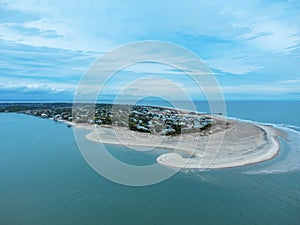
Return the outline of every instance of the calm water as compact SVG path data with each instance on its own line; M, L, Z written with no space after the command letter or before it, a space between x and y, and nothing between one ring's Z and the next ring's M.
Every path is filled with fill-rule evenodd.
M63 124L47 120L16 114L0 114L0 135L1 139L0 148L1 153L0 164L1 183L0 188L0 224L7 225L61 224L65 225L122 224L187 224L222 225L245 224L296 225L300 224L300 146L299 138L300 116L300 102L228 102L227 107L228 116L274 124L288 133L288 140L281 139L282 149L278 157L270 161L240 168L217 170L202 172L192 170L181 172L164 182L155 185L144 187L127 187L110 182L97 174L86 164L77 148L72 131ZM109 150L117 157L133 164L152 164L159 153L143 153L129 151L123 147L110 145ZM87 141L87 145L92 147L95 143ZM199 108L206 108L199 103ZM82 130L82 135L88 133Z

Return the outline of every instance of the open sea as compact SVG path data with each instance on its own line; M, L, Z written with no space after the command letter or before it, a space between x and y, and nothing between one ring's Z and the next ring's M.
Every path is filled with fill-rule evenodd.
M196 224L213 225L300 225L300 101L234 101L226 103L228 116L244 120L248 120L271 124L286 132L287 138L280 138L281 148L279 155L272 160L243 167L202 171L192 170L182 171L165 181L154 185L141 187L133 187L116 184L98 175L84 160L77 146L72 129L68 128L66 124L20 114L0 113L0 225L113 225L117 224L142 225L192 225ZM134 151L121 146L113 145L106 145L110 152L119 159L134 164L144 163L148 164L155 163L155 159L161 152L154 153ZM206 103L197 102L198 111L208 111ZM92 147L97 144L86 140L86 145ZM82 138L89 132L82 130Z

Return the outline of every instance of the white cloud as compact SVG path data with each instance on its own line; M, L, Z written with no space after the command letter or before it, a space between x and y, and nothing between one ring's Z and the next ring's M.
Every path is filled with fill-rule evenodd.
M225 93L238 93L243 94L247 93L255 95L267 94L276 95L292 93L300 93L300 87L281 86L277 85L237 85L233 86L223 86L222 89L224 92Z
M8 38L16 35L10 30L6 36L6 40L20 41L32 44L71 49L94 50L107 50L119 44L140 39L147 39L148 36L165 38L177 32L187 35L216 37L224 40L238 40L246 44L254 46L262 51L273 51L282 52L291 51L293 47L299 43L299 25L293 21L299 21L300 17L291 2L269 3L260 0L241 3L237 1L226 1L226 3L218 1L194 1L180 2L166 1L157 3L153 2L139 4L139 2L122 3L118 1L89 1L88 3L78 2L50 1L27 1L15 0L13 1L4 1L5 7L26 12L37 15L40 19L27 22L22 25L25 27L43 30L51 30L64 37L50 40L45 38L37 37L33 38L25 37ZM270 35L260 36L267 33Z
M80 4L75 2L69 5L69 2L55 1L20 1L16 0L14 1L3 1L3 9L16 10L12 13L23 12L29 15L36 15L30 20L24 20L24 22L8 22L0 24L0 39L11 42L30 45L73 50L98 51L104 51L115 46L115 42L113 40L99 36L94 35L94 30L87 31L88 23L84 17L89 14L89 11L83 13ZM40 31L42 35L35 35L31 33L32 28ZM14 27L22 27L24 31L27 29L26 33L22 32ZM89 3L84 5L92 7ZM55 35L46 35L50 33Z
M195 51L200 56L213 68L229 74L246 75L251 74L252 83L259 82L260 77L256 73L264 77L270 84L274 83L274 77L282 82L272 89L265 86L259 86L269 93L289 91L287 86L298 83L294 81L288 81L284 76L288 74L293 75L297 74L300 40L300 22L299 5L297 1L267 1L257 0L240 3L240 1L209 1L203 0L195 1L191 0L183 1L151 1L141 3L137 1L126 2L114 1L90 1L86 2L76 1L72 2L66 1L2 0L4 9L11 9L15 10L11 17L18 17L18 12L23 13L21 18L10 20L6 17L0 25L0 41L21 44L54 48L58 51L64 49L105 52L116 46L127 42L148 39L156 39L176 42L186 46ZM5 69L11 70L16 65L21 76L33 74L42 74L51 77L61 77L62 83L68 83L63 81L64 77L69 79L74 70L84 70L85 66L77 61L68 68L66 61L57 61L53 58L49 58L48 70L43 70L33 56L25 55L23 62L17 54L9 53L13 56L6 61L2 58L0 63L2 75ZM125 68L128 72L178 75L182 72L164 66L156 67L142 65ZM239 87L241 92L248 91L260 91L253 86L242 86L231 76L232 87L227 86L224 90L238 92ZM187 57L174 54L178 62L188 62ZM65 68L64 74L57 73L58 63ZM69 57L64 55L68 60L73 58L71 53ZM299 91L294 86L290 91ZM117 57L127 57L127 53ZM101 54L94 53L95 58ZM67 70L72 72L67 75ZM36 48L37 52L42 50ZM60 66L59 70L64 70Z
M255 65L247 64L247 62L244 62L239 60L229 59L224 58L222 59L210 60L206 60L206 64L207 62L209 66L215 69L219 70L223 72L237 75L241 75L261 69L262 67Z
M284 84L295 84L300 83L300 79L288 79L290 80L285 80L279 81L279 83Z
M298 29L293 25L286 26L278 22L270 21L258 23L254 25L251 32L239 37L242 39L248 40L249 44L256 46L267 51L272 51L278 53L286 53L298 48L300 43L300 39L299 35L300 29Z
M11 78L13 79L1 79L0 82L0 87L1 89L12 90L16 89L23 90L41 90L53 92L63 92L67 91L68 92L72 92L77 88L77 84L73 84L58 82L39 82L33 79L17 79Z

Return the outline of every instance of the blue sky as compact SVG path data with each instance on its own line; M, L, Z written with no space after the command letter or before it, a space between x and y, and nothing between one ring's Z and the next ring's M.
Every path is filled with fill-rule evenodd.
M251 1L134 1L41 1L25 0L12 1L0 0L0 100L71 100L83 74L95 60L113 48L130 42L146 40L159 40L172 42L189 49L196 53L210 67L219 83L227 100L236 99L283 99L300 100L300 22L300 1L255 0ZM116 76L110 83L104 94L109 96L113 95L137 74L160 74L167 76L164 72L172 70L160 65L154 66L150 65L137 65L124 72L127 76ZM174 79L187 89L192 95L197 97L197 92L189 80L182 77ZM154 82L149 85L158 90L162 87Z

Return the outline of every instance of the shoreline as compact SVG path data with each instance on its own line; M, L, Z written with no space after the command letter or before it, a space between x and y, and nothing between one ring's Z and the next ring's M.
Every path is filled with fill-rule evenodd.
M200 137L197 133L185 134L181 134L177 136L158 136L129 130L123 127L106 127L87 124L78 124L71 122L61 121L73 126L74 129L79 128L87 129L92 131L85 137L91 141L105 144L124 145L133 149L141 151L148 148L169 150L174 152L162 154L157 158L157 162L162 165L167 167L188 169L229 168L249 165L270 160L276 157L280 150L280 144L278 140L281 131L270 126L224 118L223 119L229 121L233 126L223 131ZM224 132L224 139L220 148L216 155L212 152L205 150L205 145L211 137L217 138ZM180 155L191 155L191 158L184 158ZM196 137L198 141L196 147L195 145Z
M280 143L278 139L279 134L281 131L273 127L265 125L251 123L246 123L248 124L258 128L263 132L265 136L265 141L271 146L264 148L262 153L261 151L255 158L255 154L260 148L255 149L253 154L250 158L247 152L241 156L246 158L228 160L228 163L222 162L224 163L216 162L218 158L227 157L223 155L221 156L216 156L212 162L203 166L203 162L192 159L185 159L179 156L172 153L168 154L164 154L158 157L156 161L163 165L175 168L194 169L212 169L231 168L245 166L262 162L270 160L274 158L279 154L280 148ZM241 123L245 123L247 122L238 122ZM240 149L235 149L238 151Z

